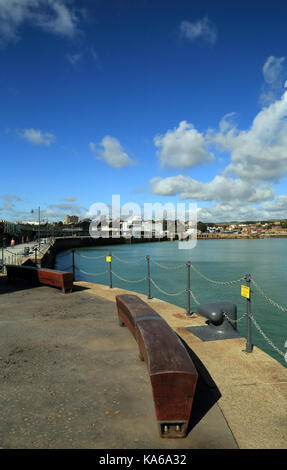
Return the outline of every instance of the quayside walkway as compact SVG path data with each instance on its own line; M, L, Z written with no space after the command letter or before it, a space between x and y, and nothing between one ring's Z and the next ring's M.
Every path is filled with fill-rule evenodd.
M160 439L158 432L149 377L144 363L139 360L137 346L134 339L126 328L119 328L115 300L116 295L129 292L121 289L84 282L76 282L72 294L63 294L60 290L46 286L34 287L22 280L10 285L4 275L0 279L0 371L2 384L0 398L0 447L6 449L14 448L77 449L207 449L255 448L276 449L287 447L287 369L256 347L252 354L245 353L245 339L241 338L218 341L203 342L192 334L186 327L203 325L205 320L195 315L187 317L184 309L157 299L148 300L145 295L137 294L161 315L181 337L203 363L219 390L221 396L200 421L195 423L185 439Z
M96 286L76 284L71 294L64 294L58 289L46 286L32 287L27 281L19 280L14 284L9 284L6 277L0 276L0 370L1 380L0 405L0 448L6 449L230 449L238 447L231 431L218 405L214 405L189 433L185 439L161 439L158 431L149 376L145 364L139 359L136 342L127 329L119 327L116 306L113 298L106 297L104 291L95 292Z

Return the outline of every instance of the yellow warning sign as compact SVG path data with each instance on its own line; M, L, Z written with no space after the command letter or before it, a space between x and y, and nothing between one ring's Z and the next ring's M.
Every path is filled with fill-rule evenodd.
M106 256L106 262L111 262L111 256Z
M250 297L250 288L248 286L242 285L241 286L241 296L246 298L249 299Z

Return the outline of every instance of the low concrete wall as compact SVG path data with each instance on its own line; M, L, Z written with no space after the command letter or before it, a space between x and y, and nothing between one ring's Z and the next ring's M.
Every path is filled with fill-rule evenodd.
M166 241L169 239L165 237L160 239L156 238L136 238L132 237L131 239L121 238L102 238L96 239L86 236L81 237L75 237L55 238L53 245L47 251L43 256L41 260L41 267L54 268L56 256L59 252L75 248L88 247L106 246L124 244L129 244L155 242Z

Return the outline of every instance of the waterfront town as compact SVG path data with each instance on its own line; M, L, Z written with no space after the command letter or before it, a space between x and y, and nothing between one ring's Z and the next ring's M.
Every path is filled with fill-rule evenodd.
M11 245L13 239L15 243L25 242L35 240L40 237L45 237L90 236L91 219L79 219L78 215L67 215L63 221L34 220L17 222L12 222L5 220L0 220L0 245ZM207 223L200 221L197 222L197 239L224 238L254 238L287 237L287 220L278 220L257 221L235 222ZM139 216L129 218L108 223L107 223L104 217L99 224L103 237L127 236L143 237L147 232L147 227L151 227L151 237L167 239L187 236L193 229L191 223L187 222L179 227L177 223L164 219L161 223L155 220L145 221Z

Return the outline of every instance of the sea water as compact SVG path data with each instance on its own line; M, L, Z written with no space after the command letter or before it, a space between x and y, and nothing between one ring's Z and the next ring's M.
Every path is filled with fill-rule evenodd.
M246 298L241 296L241 285L246 284L244 280L229 284L217 284L206 279L223 282L236 281L248 274L264 292L266 298L251 283L251 313L260 329L252 322L252 343L266 352L286 367L285 355L287 351L287 312L270 302L269 298L287 311L287 239L228 239L198 240L194 249L179 249L179 241L160 241L75 249L75 281L86 281L109 285L109 263L105 257L111 252L112 286L148 294L147 271L147 254L150 259L151 295L187 309L187 261L192 263L190 287L194 295L191 299L191 311L196 312L197 302L202 303L223 300L234 302L237 306L237 315L239 320L246 311ZM72 270L72 251L68 250L57 254L55 269ZM237 325L239 334L246 337L247 321L245 316ZM200 271L201 277L196 270ZM275 348L279 349L280 353Z

